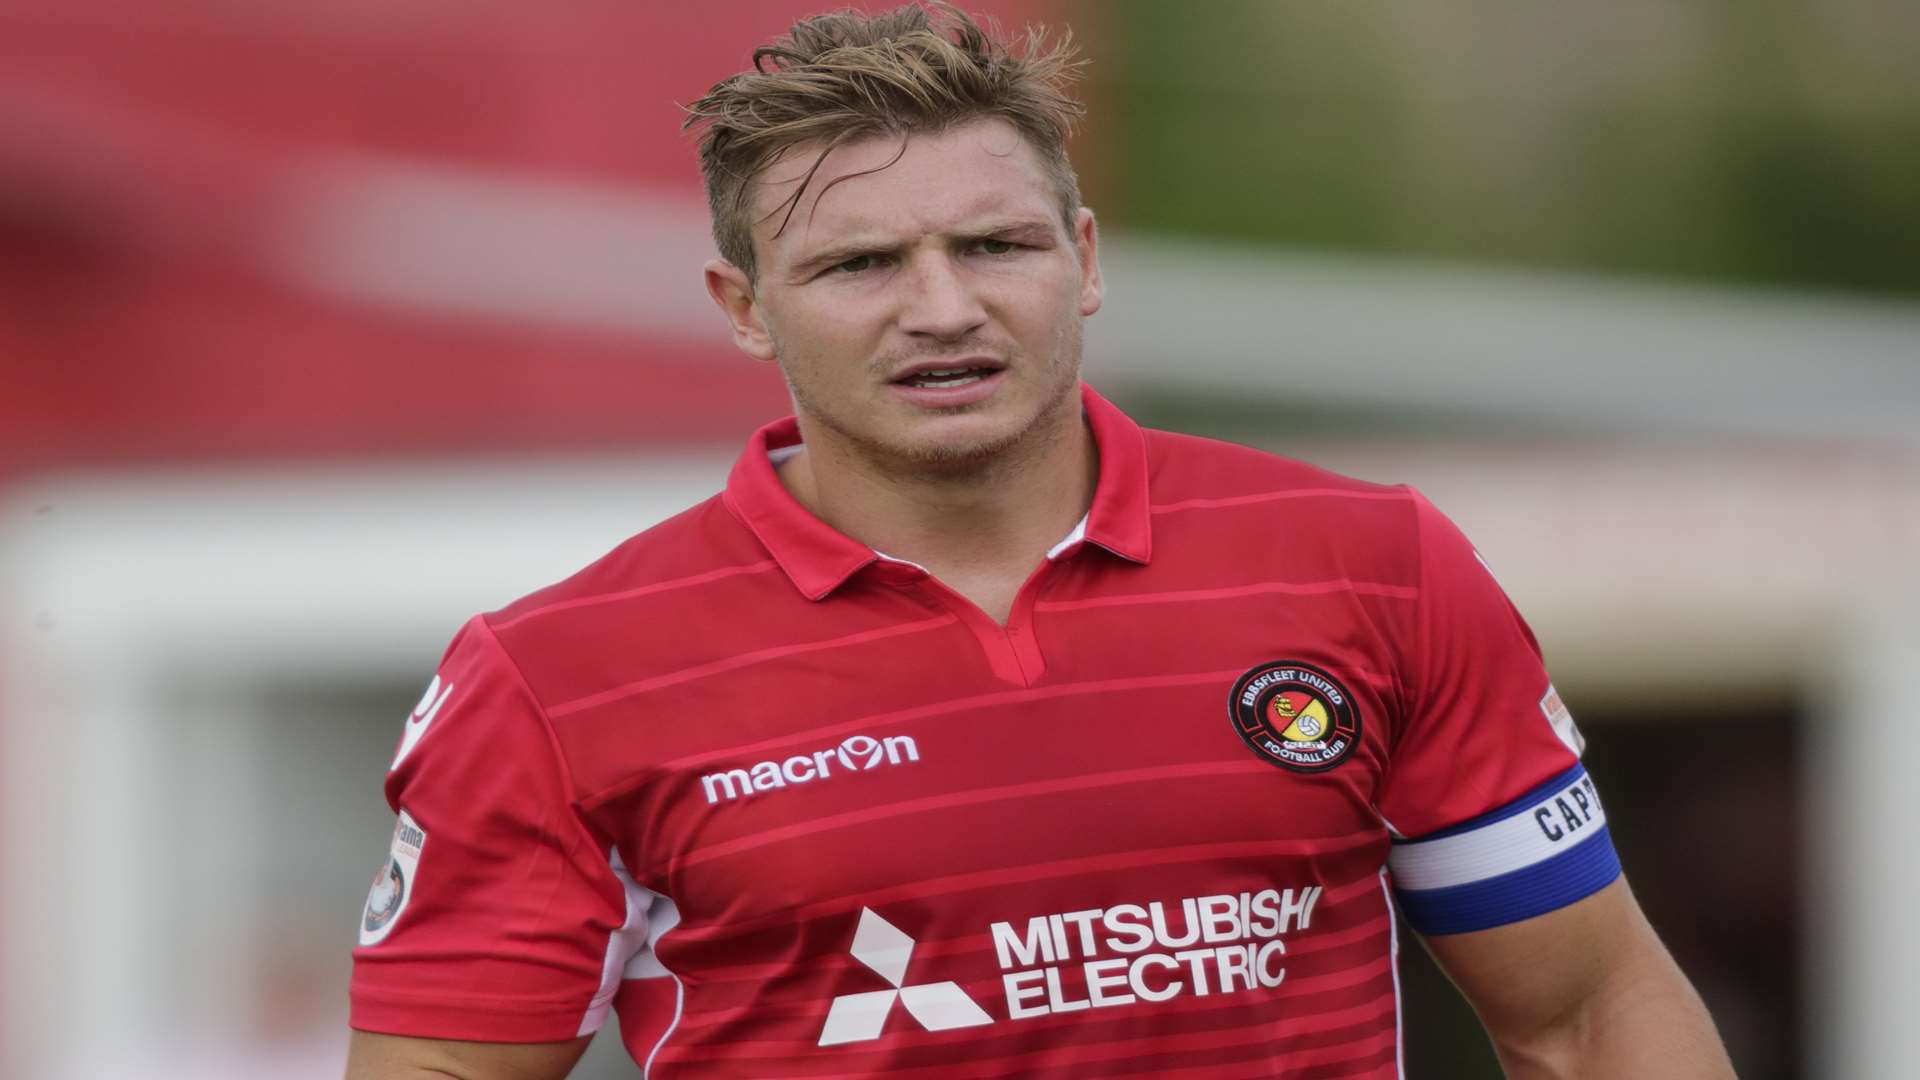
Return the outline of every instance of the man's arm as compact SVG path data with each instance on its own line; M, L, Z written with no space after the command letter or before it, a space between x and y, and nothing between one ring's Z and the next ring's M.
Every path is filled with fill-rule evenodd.
M560 1080L568 1075L585 1050L592 1036L561 1042L528 1044L490 1043L425 1039L356 1031L352 1032L345 1080Z
M1548 914L1487 930L1426 938L1429 950L1472 1005L1488 1031L1507 1075L1516 1080L1566 1080L1631 1077L1637 1080L1696 1080L1734 1077L1732 1067L1704 1005L1646 921L1622 877L1591 896Z
M585 1049L587 1034L603 1024L627 963L645 949L651 905L579 812L565 759L541 703L484 616L462 627L406 726L385 786L386 800L398 816L393 841L360 923L350 996L351 1041L347 1074L353 1080L541 1080L566 1076Z

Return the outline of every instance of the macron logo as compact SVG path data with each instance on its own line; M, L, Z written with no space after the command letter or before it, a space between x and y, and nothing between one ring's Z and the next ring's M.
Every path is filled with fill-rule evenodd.
M409 716L404 728L402 741L390 766L389 772L396 768L425 734L428 728L453 692L454 684L444 682L437 674L431 681L422 697Z
M919 760L917 746L910 736L893 736L882 740L855 734L834 747L787 758L783 761L764 761L747 768L736 768L702 776L701 781L709 805L767 791L831 778L837 765L842 772L860 772Z
M887 981L893 988L834 997L817 1045L822 1047L878 1039L896 999L904 1003L909 1014L928 1032L991 1024L993 1019L953 981L916 985L903 985L916 941L864 906L850 952L854 958Z

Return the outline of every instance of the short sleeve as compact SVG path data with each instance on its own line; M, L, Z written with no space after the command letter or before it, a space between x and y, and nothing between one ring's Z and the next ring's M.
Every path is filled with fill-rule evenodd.
M1376 806L1395 834L1389 865L1399 906L1415 929L1430 935L1480 930L1544 914L1589 895L1618 877L1619 867L1595 787L1578 758L1584 743L1549 679L1535 637L1471 544L1447 518L1416 493L1420 554L1419 594L1410 640L1403 644L1407 707Z
M625 875L614 852L577 813L557 745L542 709L482 618L475 618L457 636L405 726L384 791L397 816L391 850L377 873L360 921L351 992L351 1026L364 1030L429 1038L519 1042L556 1041L590 1033L603 1023L627 961L645 944L649 897Z

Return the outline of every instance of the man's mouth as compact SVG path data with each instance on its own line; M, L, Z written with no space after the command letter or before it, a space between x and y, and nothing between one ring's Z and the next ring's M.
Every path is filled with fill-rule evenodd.
M894 384L917 388L941 390L959 388L979 382L1004 370L1003 364L989 361L985 363L932 363L917 365L894 379Z
M963 368L937 369L913 373L897 381L905 385L939 389L958 387L973 383L993 373L994 369L967 367Z

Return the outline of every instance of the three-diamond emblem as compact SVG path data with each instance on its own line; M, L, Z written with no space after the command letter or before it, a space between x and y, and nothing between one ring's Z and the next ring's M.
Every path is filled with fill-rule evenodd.
M854 958L887 981L893 988L838 996L833 1000L817 1045L824 1046L878 1039L896 999L904 1003L907 1011L925 1030L936 1031L990 1024L993 1019L953 981L905 986L907 970L916 941L868 908L863 907L850 952Z

